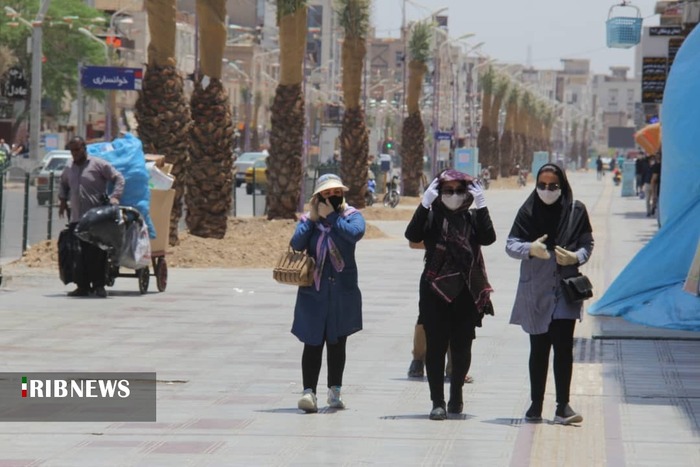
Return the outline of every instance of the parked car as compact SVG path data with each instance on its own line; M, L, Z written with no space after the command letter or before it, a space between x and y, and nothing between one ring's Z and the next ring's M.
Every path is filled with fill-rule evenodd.
M237 160L234 162L235 174L235 186L240 187L245 181L245 174L247 169L253 166L254 162L259 159L264 159L268 154L261 152L247 152L238 156Z
M254 189L258 189L263 193L265 193L267 185L267 170L266 159L259 159L253 162L253 166L248 168L245 173L246 193L249 194L253 194ZM255 180L253 180L253 174L255 170Z
M50 202L53 204L57 203L60 180L60 176L63 170L72 159L70 151L62 150L55 150L47 154L47 161L38 174L36 179L37 200L40 206ZM53 200L51 200L51 196L50 177L52 173L54 177Z

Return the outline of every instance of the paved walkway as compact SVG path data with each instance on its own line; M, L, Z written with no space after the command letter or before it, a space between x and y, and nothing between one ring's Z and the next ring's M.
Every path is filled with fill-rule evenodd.
M542 425L525 424L521 418L529 403L527 334L507 323L518 277L518 263L504 255L505 237L528 190L489 190L486 194L498 234L498 242L484 251L493 287L496 316L486 318L475 342L471 374L476 382L465 386L465 414L440 423L426 419L431 406L427 382L406 379L418 299L416 287L422 265L421 252L409 250L402 235L406 222L375 222L393 237L379 240L362 240L357 249L364 303L364 330L350 338L343 391L348 408L341 412L324 407L318 414L304 415L295 408L301 391L301 345L289 332L296 289L273 282L269 270L214 270L170 269L168 291L140 296L135 279L118 278L109 299L69 299L55 272L5 269L5 281L0 291L1 371L157 371L158 381L158 423L0 423L0 466L172 466L367 465L582 466L700 466L700 334L667 331L587 316L577 327L571 405L585 416L581 426L553 426L554 384L550 374ZM587 204L595 228L596 248L586 269L599 293L657 229L653 221L645 218L643 200L622 198L609 179L596 183L594 172L571 175L576 196Z

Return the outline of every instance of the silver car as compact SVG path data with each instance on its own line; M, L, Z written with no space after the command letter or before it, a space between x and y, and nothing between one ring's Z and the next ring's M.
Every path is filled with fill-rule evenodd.
M245 181L245 174L247 169L253 166L254 162L260 159L264 159L269 154L262 152L246 152L239 155L237 159L234 163L235 173L235 186L240 187Z
M37 175L36 180L37 200L40 206L50 202L53 204L57 203L60 181L60 177L63 170L72 159L70 151L62 150L56 150L48 153L44 165ZM51 194L50 179L52 173L54 177L53 192L53 200L51 200Z

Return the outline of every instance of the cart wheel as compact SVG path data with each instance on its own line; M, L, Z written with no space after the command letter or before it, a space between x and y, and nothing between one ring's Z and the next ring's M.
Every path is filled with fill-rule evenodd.
M138 276L139 290L141 294L145 294L148 290L150 273L148 267L145 267L138 270Z
M167 263L164 257L159 257L156 264L155 269L156 282L157 286L159 292L165 292L167 285L167 276L168 274Z

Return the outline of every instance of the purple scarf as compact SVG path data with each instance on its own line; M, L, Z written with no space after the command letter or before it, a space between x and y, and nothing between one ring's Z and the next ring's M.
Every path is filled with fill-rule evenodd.
M315 251L316 265L314 273L314 282L316 290L320 291L320 282L322 273L327 256L330 253L331 266L338 272L342 272L344 268L345 263L340 252L330 236L332 225L326 224L322 219L314 223L316 227L320 231L320 235L316 243ZM347 217L358 211L354 208L349 206L341 213L339 213L340 216Z

